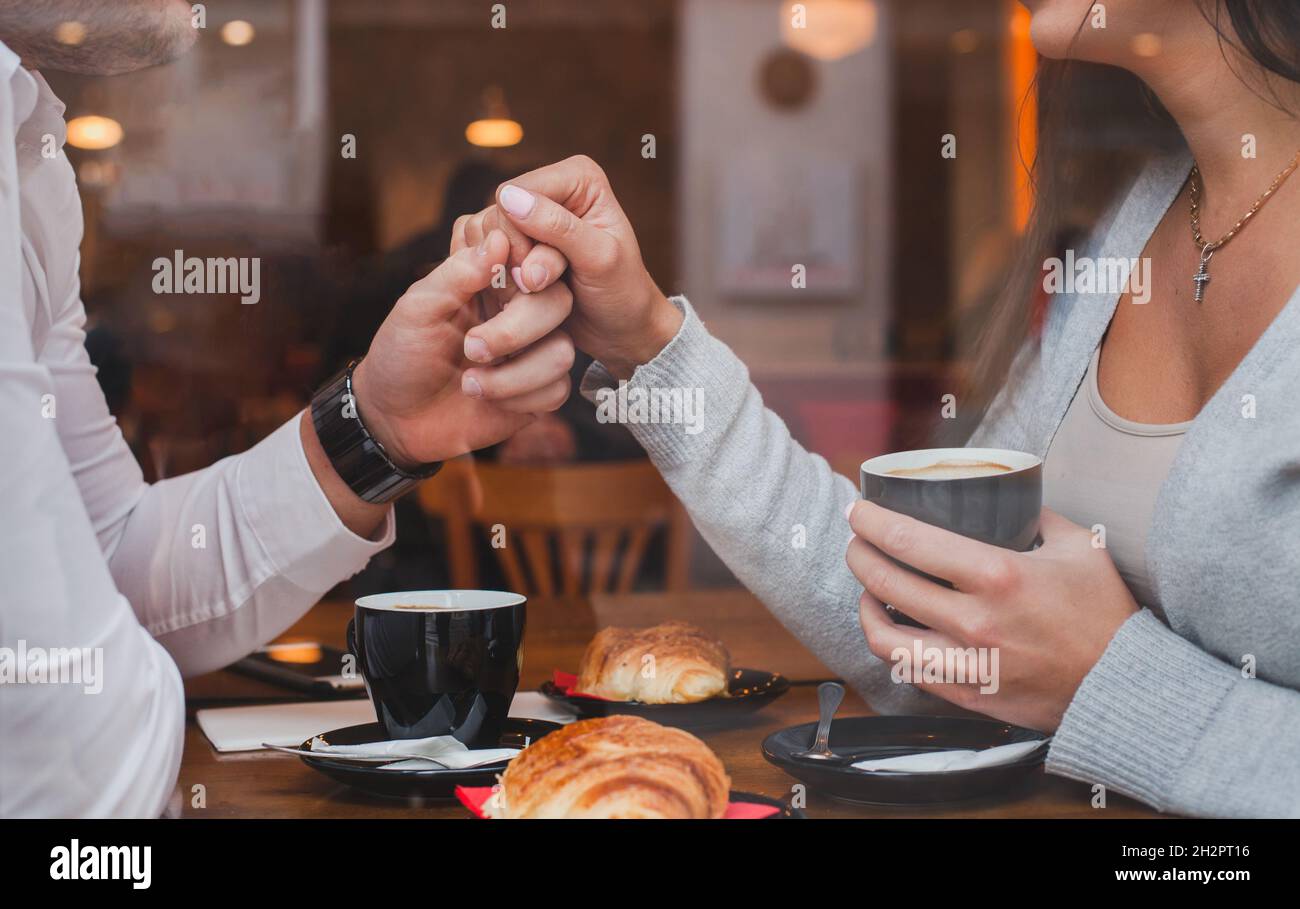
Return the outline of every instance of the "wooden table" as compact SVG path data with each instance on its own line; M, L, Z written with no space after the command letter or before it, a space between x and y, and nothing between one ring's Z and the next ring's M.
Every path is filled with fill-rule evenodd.
M556 668L576 667L584 647L597 628L610 624L649 625L670 617L681 617L717 635L732 651L734 664L781 672L796 683L788 694L752 716L743 727L699 733L725 763L736 789L788 800L797 781L761 757L761 739L779 728L817 719L815 682L831 677L829 671L778 623L748 592L727 590L676 594L608 595L585 600L533 601L529 603L521 690L536 688ZM467 811L455 804L414 804L368 796L326 778L290 755L266 751L217 754L193 720L197 708L294 699L281 689L226 671L187 680L187 730L179 781L187 817L469 818ZM1044 774L1020 797L952 808L925 810L854 806L809 792L805 811L813 818L928 817L1129 817L1160 816L1139 803L1111 793L1105 811L1091 808L1088 786ZM347 602L327 601L318 605L279 640L315 641L343 648L344 629L353 608ZM849 694L840 715L860 715L872 713L856 695ZM194 785L203 785L207 806L198 809L189 804Z

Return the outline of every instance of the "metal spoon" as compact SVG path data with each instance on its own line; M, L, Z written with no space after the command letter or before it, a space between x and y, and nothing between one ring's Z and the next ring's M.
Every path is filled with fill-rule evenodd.
M829 758L819 755L800 755L844 765L856 764L860 761L909 756L938 751L951 750L945 746L889 745L870 746L848 753L833 753Z
M829 746L829 737L830 727L835 713L842 702L845 692L844 686L836 682L825 682L818 686L819 714L819 721L813 746L807 751L795 753L792 757L816 760L839 760L840 756L834 753Z
M446 765L436 759L419 754L363 755L355 754L341 754L308 750L297 747L281 746L263 742L262 747L280 752L344 763L363 765L380 765L400 762L406 760L421 760L428 761L443 769L449 769Z

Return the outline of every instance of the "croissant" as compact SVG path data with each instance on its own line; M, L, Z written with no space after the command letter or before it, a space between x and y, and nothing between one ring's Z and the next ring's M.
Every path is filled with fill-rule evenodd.
M486 816L502 819L655 819L659 818L702 819L723 817L728 804L730 780L722 764L709 747L690 733L637 717L621 715L576 722L550 734L524 749L507 767L495 792L484 806Z
M722 644L694 626L678 621L671 621L646 629L605 628L596 634L586 649L579 666L577 691L614 700L643 702L648 704L689 703L725 695L728 689L729 654Z

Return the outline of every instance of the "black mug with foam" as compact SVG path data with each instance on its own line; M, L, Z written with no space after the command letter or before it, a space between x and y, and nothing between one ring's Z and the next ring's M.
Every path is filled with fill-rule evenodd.
M525 597L515 593L475 590L446 590L380 594L357 599L355 616L347 628L348 648L354 654L381 727L388 739L410 739L452 735L472 749L497 747L519 681L525 620Z

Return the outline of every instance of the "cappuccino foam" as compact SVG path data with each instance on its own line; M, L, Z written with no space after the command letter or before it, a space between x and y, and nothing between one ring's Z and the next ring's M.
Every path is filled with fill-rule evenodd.
M1012 467L995 462L969 459L946 459L928 465L912 468L900 468L887 471L887 475L894 476L940 480L963 479L992 476L1012 471Z

